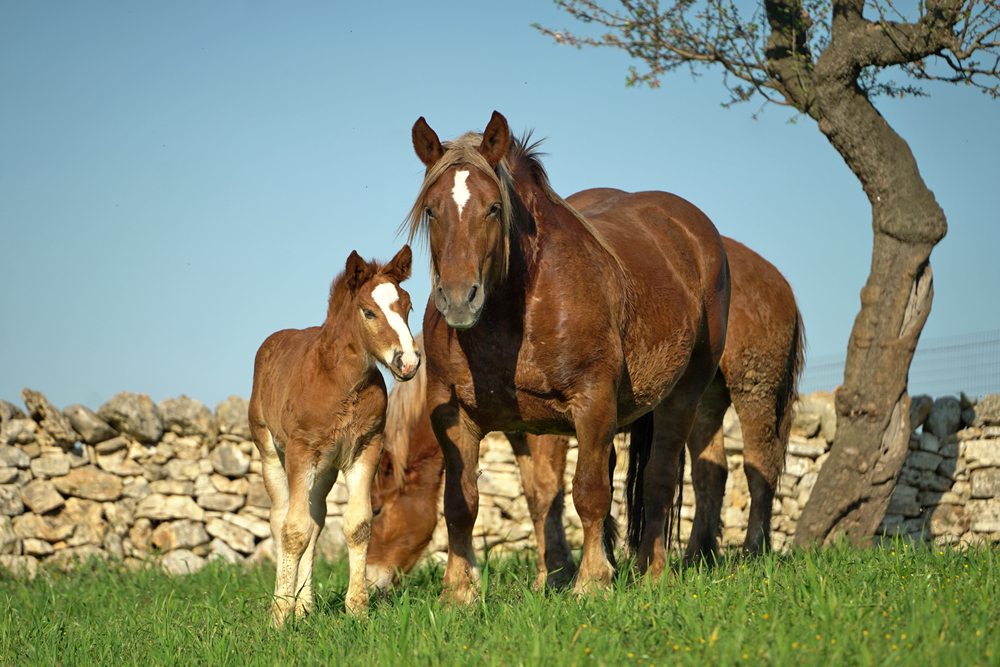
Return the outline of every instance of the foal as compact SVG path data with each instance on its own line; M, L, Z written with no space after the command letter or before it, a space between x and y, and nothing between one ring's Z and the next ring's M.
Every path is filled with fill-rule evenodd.
M349 499L344 515L344 531L349 552L350 576L345 608L352 613L364 613L368 604L365 569L372 518L369 490L382 452L387 391L375 362L383 363L398 381L412 379L422 359L407 325L411 298L398 284L410 276L412 254L406 245L386 267L366 262L354 251L347 260L345 272L333 281L325 325L301 330L283 330L269 336L256 355L252 393L248 410L252 437L260 453L265 485L272 502L270 524L275 543L277 570L272 621L279 628L290 614L307 611L313 606L312 575L315 544L326 520L326 498L340 471L344 471Z

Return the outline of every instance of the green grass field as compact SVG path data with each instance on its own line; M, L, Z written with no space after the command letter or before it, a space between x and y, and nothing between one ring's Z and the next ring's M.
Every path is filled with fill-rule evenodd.
M578 599L567 592L532 593L530 555L489 562L484 569L484 602L467 609L452 609L438 603L442 569L428 566L414 573L397 592L375 595L366 621L345 617L342 604L347 582L346 561L317 564L317 611L278 632L268 628L269 595L273 585L273 568L250 570L217 564L189 577L171 578L156 571L128 572L107 564L87 564L70 573L44 571L33 581L0 572L0 665L311 665L702 665L706 664L907 665L1000 665L1000 556L994 548L917 550L899 545L894 548L859 551L840 547L746 561L733 558L712 569L674 570L659 582L621 580L606 597Z

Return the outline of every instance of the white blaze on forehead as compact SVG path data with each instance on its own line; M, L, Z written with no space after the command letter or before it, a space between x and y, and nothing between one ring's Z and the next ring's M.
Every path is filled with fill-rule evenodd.
M391 305L399 300L398 290L394 284L387 282L379 285L372 292L373 299L385 315L388 323L397 334L404 353L412 353L414 349L414 341L406 323L401 315L391 309Z
M462 211L470 196L470 193L466 185L466 181L469 175L468 170L464 170L455 172L455 183L452 192L454 200L457 206L459 218L461 217Z

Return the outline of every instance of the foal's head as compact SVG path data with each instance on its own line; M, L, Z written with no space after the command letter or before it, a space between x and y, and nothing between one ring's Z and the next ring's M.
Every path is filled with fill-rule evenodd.
M429 234L436 306L450 327L463 329L473 327L478 321L484 304L487 288L507 271L512 220L510 175L502 161L507 153L511 140L507 123L503 116L495 111L483 135L469 134L443 145L422 116L413 126L412 136L416 154L428 168L421 193L409 217L411 235L425 223Z
M344 278L344 284L349 293L351 302L350 317L355 318L362 343L370 355L386 366L397 380L404 381L413 377L420 364L422 354L417 350L407 322L411 307L410 296L398 285L410 276L412 260L411 249L405 245L390 262L382 268L376 262L368 263L354 251L347 260Z

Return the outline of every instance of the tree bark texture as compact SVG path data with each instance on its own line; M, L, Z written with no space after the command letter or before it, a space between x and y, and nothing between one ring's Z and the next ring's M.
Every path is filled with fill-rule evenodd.
M871 272L861 294L861 309L855 320L848 347L844 383L836 392L837 437L796 528L796 544L827 543L844 533L853 543L868 543L884 517L907 452L910 427L907 381L910 362L931 306L933 287L929 257L933 246L943 238L947 229L945 215L922 179L908 144L896 134L856 84L860 66L857 55L872 27L860 18L860 5L845 3L849 7L834 19L833 40L817 62L814 73L815 97L809 114L815 117L821 130L861 182L872 206L874 235Z

